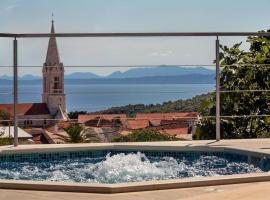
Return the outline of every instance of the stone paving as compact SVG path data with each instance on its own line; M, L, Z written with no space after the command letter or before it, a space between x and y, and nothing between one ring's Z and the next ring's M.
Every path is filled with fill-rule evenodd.
M245 184L229 185L209 187L203 187L183 189L163 190L156 191L136 192L131 193L109 194L101 194L79 193L56 192L38 191L14 190L4 190L0 189L0 200L77 200L75 199L84 200L109 200L107 199L114 200L183 200L236 200L269 200L270 192L270 182L262 182L260 183L253 183Z

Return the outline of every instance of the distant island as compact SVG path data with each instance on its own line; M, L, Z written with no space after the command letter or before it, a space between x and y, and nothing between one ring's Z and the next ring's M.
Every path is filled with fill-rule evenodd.
M168 66L162 65L162 66L147 68L136 68L128 70L124 72L117 71L107 76L99 76L90 72L78 72L70 74L65 76L65 83L68 84L213 84L215 75L214 71L206 68L200 67L190 68L184 67ZM25 75L19 78L19 84L42 84L42 79L38 76L29 75ZM0 84L12 84L12 77L10 76L4 75L0 77Z
M109 78L87 79L65 79L65 83L66 85L73 84L71 85L92 84L214 84L214 75L189 74L191 75L168 76L145 77L137 78ZM42 84L42 79L36 79L34 80L19 80L19 84L25 85L32 84L38 84L38 85ZM13 83L13 81L11 80L0 79L0 84L3 85L9 85Z

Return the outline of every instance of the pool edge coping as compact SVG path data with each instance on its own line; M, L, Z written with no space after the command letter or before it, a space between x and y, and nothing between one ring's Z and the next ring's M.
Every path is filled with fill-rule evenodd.
M135 182L125 183L111 184L89 183L81 183L61 182L39 181L33 181L11 180L0 180L0 189L32 190L39 191L47 191L70 192L95 193L100 193L109 194L118 193L135 192L146 191L161 190L172 189L189 188L196 187L213 186L220 185L239 184L244 183L263 182L270 181L270 172L266 172L262 173L254 173L250 174L230 175L223 176L205 177L196 177L180 179L163 180L153 181Z

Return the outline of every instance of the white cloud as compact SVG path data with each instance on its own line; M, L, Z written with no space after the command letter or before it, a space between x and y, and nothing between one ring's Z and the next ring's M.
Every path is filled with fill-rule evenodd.
M10 12L16 8L19 7L19 4L13 4L11 5L7 5L9 6L5 7L5 11Z
M10 0L10 2L9 0L7 4L4 8L4 11L8 14L12 12L17 8L20 7L21 0Z

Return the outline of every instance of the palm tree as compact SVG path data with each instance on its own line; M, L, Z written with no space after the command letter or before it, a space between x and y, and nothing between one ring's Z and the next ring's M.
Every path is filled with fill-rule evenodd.
M77 124L73 124L71 125L64 130L67 132L68 136L69 137L65 138L66 142L71 143L82 143L84 142L84 138L82 134L83 128L81 125Z
M64 130L67 132L68 136L68 137L65 138L65 142L70 143L89 143L102 142L102 138L101 137L96 131L89 127L84 127L78 124L73 124Z
M98 133L95 129L97 128L90 127L86 127L88 128L84 128L84 130L82 132L83 137L85 141L85 142L90 143L95 143L102 142L102 138L100 133Z

